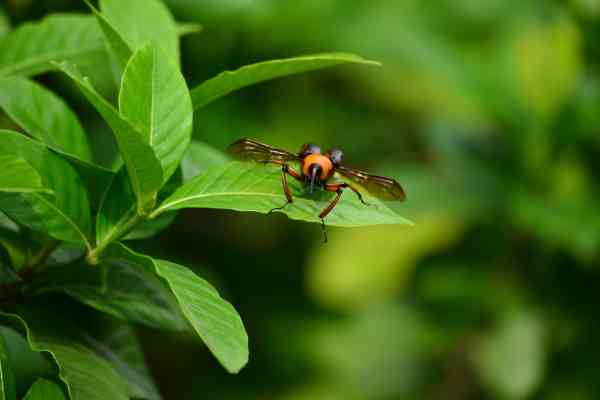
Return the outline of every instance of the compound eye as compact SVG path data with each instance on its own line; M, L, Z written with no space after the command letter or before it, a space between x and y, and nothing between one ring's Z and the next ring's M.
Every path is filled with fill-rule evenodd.
M338 165L342 163L343 156L343 152L339 149L335 148L330 150L327 153L330 159L334 165Z
M320 154L321 150L320 147L315 144L311 143L307 143L303 145L302 144L299 155L300 157L304 157L310 154Z

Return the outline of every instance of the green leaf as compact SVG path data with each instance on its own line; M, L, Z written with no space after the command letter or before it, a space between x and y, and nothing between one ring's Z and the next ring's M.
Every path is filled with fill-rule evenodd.
M0 130L0 154L23 158L28 163L38 172L42 179L43 186L54 192L52 196L45 193L0 193L0 209L14 220L36 231L46 233L54 238L70 242L83 243L89 247L88 236L91 224L88 199L79 176L67 162L56 155L42 144L16 132Z
M115 174L112 170L103 167L97 164L87 162L63 152L55 151L56 154L69 162L71 166L75 169L81 178L86 189L93 210L98 210L101 198L105 193Z
M14 283L16 276L13 271L18 271L27 263L32 251L33 244L27 240L24 236L19 233L0 227L0 249L4 249L7 254L7 259L12 267L9 271L1 273L0 283Z
M107 241L112 241L116 239L121 227L126 224L134 218L136 213L136 208L135 197L126 168L121 168L112 180L108 189L102 199L96 221L96 244Z
M163 169L163 181L167 181L178 167L190 141L192 131L193 111L191 101L185 80L177 68L160 49L147 45L135 52L124 72L121 90L119 94L119 106L121 114L137 131L142 133L153 149Z
M49 194L53 193L51 190L43 186L41 177L33 167L26 161L23 158L10 155L0 155L0 168L3 172L0 176L0 192L24 193L33 192L45 192Z
M73 400L128 400L127 385L107 361L100 357L84 346L78 336L77 331L69 322L56 313L49 314L39 309L29 306L18 308L16 313L0 312L0 317L6 325L10 326L25 335L31 349L37 352L48 352L58 366L60 379L65 383L69 396Z
M110 260L126 260L132 263L136 263L154 272L165 280L175 296L184 315L198 334L206 344L213 354L230 373L236 373L248 362L248 339L241 319L231 304L221 298L216 290L207 282L196 275L191 270L168 261L155 259L133 252L121 244L114 243L102 255Z
M226 164L228 162L232 159L225 153L203 142L192 139L182 161L182 166L183 180L185 183L201 173L214 166Z
M73 65L62 63L58 67L76 83L82 92L109 125L113 131L126 166L133 189L136 195L138 212L142 212L152 205L157 191L162 186L162 169L152 149L141 134L134 129L129 123L122 118L114 107L96 92L89 81L80 75Z
M379 65L378 62L367 60L353 54L339 53L324 53L284 59L274 60L248 65L233 71L225 71L199 85L191 91L192 102L195 110L200 108L215 100L241 88L265 81L281 77L343 64L358 64Z
M18 232L19 228L12 219L7 216L7 215L0 211L0 228L1 228L14 232Z
M12 75L29 76L56 69L51 62L57 60L66 60L83 65L91 62L104 54L104 49L101 33L93 17L73 14L66 15L54 14L43 19L39 22L25 23L10 33L0 41L0 76Z
M116 0L100 0L100 9L107 20L121 36L131 49L135 50L147 43L153 44L164 51L170 61L179 66L179 43L177 25L168 8L160 0L130 0L126 1Z
M164 211L185 208L210 208L267 213L273 208L282 206L286 201L281 183L281 168L246 162L232 162L225 165L214 167L185 184L159 206L152 216L160 215ZM336 207L326 219L327 225L347 227L386 224L412 224L406 219L401 217L391 210L382 202L366 193L362 195L369 206L362 204L352 192L344 193ZM320 223L319 212L333 200L334 193L321 191L312 196L307 195L302 185L293 179L288 179L295 201L280 211L292 219Z
M54 382L44 379L38 379L32 386L24 398L24 400L64 400L66 399L62 390L61 387Z
M147 368L143 353L134 331L129 325L122 323L106 330L100 338L88 341L89 345L99 354L111 363L128 384L129 397L140 399L155 400L160 400L161 396Z
M90 148L85 134L76 116L62 99L40 85L27 79L16 77L0 78L0 107L20 126L30 135L38 139L50 147L72 155L86 161L92 161Z
M117 31L101 12L98 11L88 0L84 0L85 2L92 11L103 33L109 48L112 52L118 65L117 77L119 82L123 71L132 54L132 50Z
M116 259L108 258L92 268L88 265L79 264L53 267L38 275L23 288L28 295L39 295L56 292L64 293L91 307L115 317L156 328L177 331L183 331L188 327L178 308L176 300L160 279L153 273L137 263L124 259Z
M16 384L15 379L10 362L8 351L4 337L0 334L0 400L16 400Z

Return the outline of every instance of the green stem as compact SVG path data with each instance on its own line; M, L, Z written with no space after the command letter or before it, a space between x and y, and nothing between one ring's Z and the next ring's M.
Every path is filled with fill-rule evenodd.
M137 213L123 223L119 224L92 249L87 253L86 262L91 265L97 265L99 261L99 258L103 251L113 242L119 239L125 235L140 222L145 219L145 217Z
M55 239L50 239L45 242L40 250L37 254L33 256L26 266L22 268L19 272L19 276L24 279L26 279L35 273L40 271L44 269L46 265L46 261L53 251L59 246L61 242Z

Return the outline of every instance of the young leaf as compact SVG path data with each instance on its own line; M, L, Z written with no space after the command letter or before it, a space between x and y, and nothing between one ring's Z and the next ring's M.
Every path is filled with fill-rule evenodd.
M36 231L46 233L55 238L70 242L83 243L89 247L88 236L90 229L90 215L88 199L79 176L67 162L57 156L42 144L16 132L0 130L0 155L22 158L35 169L41 178L43 186L52 191L52 195L44 193L0 193L0 209L16 221Z
M282 206L286 202L281 182L281 168L266 166L248 162L232 162L221 166L214 167L185 184L159 206L152 216L160 215L163 211L185 208L211 208L268 213L271 209ZM325 221L328 225L346 227L387 224L411 224L411 222L399 216L380 201L366 193L362 194L368 205L363 205L349 189L343 195L338 204ZM312 196L306 195L302 185L290 177L288 181L295 201L279 211L284 213L291 219L320 223L319 212L333 200L334 193L319 191Z
M124 72L121 90L119 94L119 106L121 114L137 131L142 133L153 149L163 169L163 181L167 181L179 165L190 140L192 131L193 110L188 90L184 78L176 67L160 49L150 45L145 45L134 53Z
M165 52L169 61L179 66L179 43L177 25L168 8L159 0L100 0L100 8L107 21L111 24L129 46L130 49L134 50L147 43L154 44Z
M199 85L191 91L191 95L194 108L196 110L221 97L241 88L265 81L281 77L329 67L337 65L354 63L359 64L380 65L376 62L364 59L356 55L343 53L324 53L284 59L274 60L248 65L233 71L225 71Z
M0 334L0 400L16 400L16 384L14 375L11 367L10 362L8 351L4 337Z
M34 383L25 396L23 400L64 400L66 399L62 390L60 386L54 382L44 379L40 378Z
M115 174L112 170L103 167L97 164L87 162L64 152L53 150L58 156L69 162L71 166L75 169L81 178L86 189L93 210L98 210L101 197L104 195Z
M39 309L28 306L18 308L15 313L0 312L0 318L4 324L9 326L25 335L32 351L49 353L58 366L60 379L65 383L69 396L73 400L128 400L127 385L107 361L97 355L83 345L75 333L75 328L55 312L50 314Z
M183 313L195 330L222 365L231 373L236 373L248 362L248 338L241 319L231 304L221 298L216 290L208 283L186 268L168 261L155 259L133 252L121 244L116 243L111 245L103 255L103 257L116 261L120 260L138 264L154 272L166 281L176 298Z
M226 164L228 162L232 159L225 153L203 142L192 139L182 161L182 166L183 180L185 183L201 173L214 166Z
M105 330L99 338L89 338L88 343L91 348L111 363L128 384L128 388L129 396L137 399L156 400L160 400L161 396L147 368L143 353L134 331L130 325L124 323L120 323Z
M101 33L96 23L92 17L72 14L68 15L53 14L36 23L25 23L0 40L0 76L14 75L31 76L57 68L51 62L55 60L67 60L84 65L104 56L104 49Z
M174 297L160 280L150 271L136 263L121 259L105 259L94 268L81 264L53 267L38 276L24 287L25 292L31 295L40 295L52 292L64 293L91 307L115 317L156 328L177 331L182 331L189 328L180 312Z
M121 36L103 14L96 9L88 0L84 0L95 16L107 42L108 46L112 52L118 65L118 82L120 82L121 75L132 53L131 49Z
M138 212L143 212L152 205L157 191L162 185L162 169L152 149L142 135L133 128L127 121L122 118L114 107L96 92L89 81L81 76L74 66L63 62L58 67L76 83L81 91L92 104L112 129L118 143L120 151L125 163L133 189L136 195Z
M28 163L23 158L10 155L4 155L0 154L0 169L2 173L0 176L0 192L24 193L31 192L44 192L50 194L54 193L51 190L43 186L41 177L35 169Z
M62 99L40 85L27 79L16 77L0 78L0 106L25 132L41 141L50 147L67 153L88 162L92 160L87 138L76 116Z

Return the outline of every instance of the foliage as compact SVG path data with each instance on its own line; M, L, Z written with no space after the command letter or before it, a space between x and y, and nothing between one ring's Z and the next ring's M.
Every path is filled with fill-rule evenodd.
M9 256L3 267L1 323L24 335L31 350L49 355L59 371L51 380L38 379L26 393L25 399L51 398L94 399L159 398L129 323L137 323L160 329L195 332L228 372L238 373L248 361L248 337L239 314L210 284L182 265L131 251L120 240L152 237L172 223L179 208L215 208L267 212L283 199L278 189L279 173L229 161L221 152L191 138L195 110L229 93L261 81L346 63L374 64L355 55L330 53L264 62L221 74L190 90L180 69L179 38L181 31L167 7L158 0L130 2L102 0L98 9L88 2L92 15L50 14L41 21L19 25L0 41L0 108L15 125L0 131L0 209L5 220L14 222L13 229L3 229L1 242ZM53 70L72 82L111 129L118 151L117 160L110 168L96 164L87 132L67 102L34 78ZM407 222L381 203L365 213L356 200L347 199L332 216L332 225L354 225ZM111 70L119 85L117 106L95 88L91 78L82 73L81 67ZM15 400L16 388L6 345L0 335L0 394L3 399ZM296 207L282 211L292 218L321 222L310 214L319 213L311 200L302 198ZM60 312L61 307L77 307L77 302L87 306L90 322L103 321L101 327L84 326L75 314ZM184 184L181 167L184 156L188 160L184 170L197 176ZM63 248L70 253L62 260L53 260L53 255ZM274 182L261 188L255 181Z
M6 352L0 350L4 395L11 400L50 386L59 388L65 398L375 399L598 399L598 311L600 244L599 172L600 140L600 13L596 1L436 0L345 1L97 0L0 1L0 211L0 262L1 334ZM346 164L398 179L406 191L408 201L365 207L348 191L327 220L329 242L324 246L315 216L332 194L309 197L290 179L295 202L280 213L265 214L284 203L278 167L231 162L222 149L244 136L292 151L307 141L343 149Z

